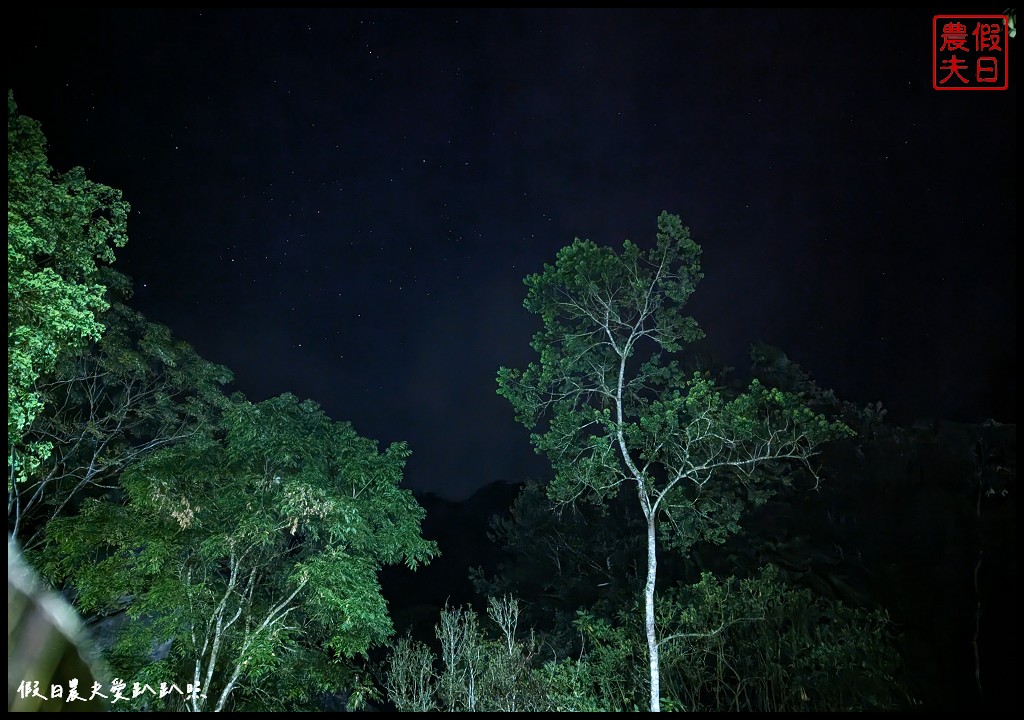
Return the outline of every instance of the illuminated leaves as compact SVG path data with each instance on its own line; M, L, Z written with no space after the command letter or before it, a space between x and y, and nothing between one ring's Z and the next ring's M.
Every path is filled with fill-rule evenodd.
M41 375L52 371L61 355L81 347L86 341L98 339L103 329L95 316L106 308L105 287L95 281L99 264L113 262L115 248L125 245L128 208L119 191L87 180L81 167L59 176L47 163L45 139L38 122L19 115L12 94L8 94L8 354L9 358L8 421L9 448L17 443L43 405L34 384ZM49 454L49 445L37 443L8 456L15 475L21 479Z
M220 389L231 377L229 370L200 358L191 346L172 336L167 327L148 322L144 316L115 301L100 317L106 329L98 342L91 342L81 352L60 357L53 372L35 383L36 392L46 405L22 436L21 446L48 443L57 449L10 491L18 495L9 502L9 530L31 549L39 543L45 521L74 508L83 496L108 488L124 467L165 446L182 442L210 422L227 401ZM103 271L103 283L117 288L128 283L125 277L108 269Z
M69 580L77 589L85 610L116 606L119 597L131 596L131 614L147 620L130 626L115 652L125 672L136 672L150 661L125 649L139 646L141 635L158 644L173 637L172 653L181 674L196 666L212 679L216 702L225 702L234 692L247 699L245 687L270 672L287 673L287 697L304 696L308 675L318 676L383 642L393 630L376 576L382 565L402 562L413 568L436 555L436 546L419 535L424 512L409 492L399 487L408 450L400 442L380 453L375 442L358 436L349 424L334 422L314 403L284 395L255 405L239 398L224 413L223 423L178 445L161 449L127 470L120 480L128 498L116 495L86 504L80 516L50 523L49 573L54 580ZM279 659L302 657L310 672Z
M646 526L645 630L650 662L650 710L659 710L658 640L654 615L658 543L687 551L700 540L719 542L739 530L739 517L747 507L765 502L788 477L788 463L803 463L814 474L810 461L822 443L848 432L845 427L809 410L798 396L763 387L755 380L744 393L727 392L704 374L685 379L670 355L703 336L696 322L682 311L701 278L699 249L677 216L661 213L654 247L646 252L627 240L620 252L578 239L558 253L555 264L525 279L528 291L524 306L543 321L531 344L540 357L523 371L502 368L498 375L498 392L512 403L518 420L534 431L530 438L538 451L549 456L556 475L547 492L555 503L604 502L625 487L634 489Z

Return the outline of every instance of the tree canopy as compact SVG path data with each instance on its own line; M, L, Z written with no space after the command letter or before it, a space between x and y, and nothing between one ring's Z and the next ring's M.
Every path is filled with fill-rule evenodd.
M191 710L220 710L228 706L297 707L352 680L347 662L388 638L393 628L376 576L382 565L402 563L413 569L436 554L436 546L419 535L423 511L408 491L399 488L408 449L399 442L380 452L375 442L359 436L348 423L331 421L315 403L285 395L256 404L239 399L225 414L222 427L158 451L131 466L120 478L124 493L86 502L80 515L50 521L46 571L55 582L69 581L76 589L80 608L89 613L111 613L125 606L134 622L120 634L111 656L116 669L157 682L173 677L202 688L206 696L188 700ZM166 659L154 663L153 649L169 642Z
M650 670L650 710L660 710L658 651L655 602L659 542L685 551L700 539L720 542L739 529L739 518L746 507L763 502L790 476L789 460L807 465L821 444L850 431L846 426L809 409L800 396L752 382L744 393L732 393L701 372L686 378L673 354L703 336L695 320L683 311L702 276L699 260L701 251L678 216L663 212L658 219L655 246L647 252L627 239L620 253L579 238L558 253L556 262L524 280L529 292L523 306L543 321L531 344L540 357L523 370L502 368L498 375L498 392L512 402L519 420L535 431L531 437L538 451L549 456L556 474L548 493L555 502L602 501L631 485L647 525L647 576L644 599Z
M9 531L30 550L38 544L46 521L74 509L84 493L99 492L115 483L121 470L154 450L186 439L212 421L228 401L221 388L233 378L228 369L203 359L190 345L175 337L167 327L152 322L114 297L128 294L129 279L107 268L102 276L111 306L98 317L105 329L102 337L76 353L63 355L52 372L40 378L34 387L44 406L23 434L21 446L50 445L53 451L19 482L11 485L8 494Z
M17 443L43 405L36 384L40 376L53 370L61 355L79 348L90 339L98 339L103 328L96 316L108 307L104 297L105 287L96 280L101 264L114 261L114 250L127 242L126 227L129 206L120 191L89 180L80 166L62 174L55 172L47 160L46 141L39 122L19 114L12 93L8 92L8 362L9 372L8 407L9 469L17 479L50 451L50 444L42 443L29 448L18 448Z

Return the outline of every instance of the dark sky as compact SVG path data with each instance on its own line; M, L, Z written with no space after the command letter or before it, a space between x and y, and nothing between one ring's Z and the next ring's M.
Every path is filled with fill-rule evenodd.
M716 356L742 369L752 341L775 343L845 400L883 402L897 423L923 418L1016 421L1016 63L1011 42L1010 91L937 93L931 86L931 10L891 10L781 11L48 10L8 26L8 81L22 112L42 122L56 168L84 165L90 178L120 188L131 203L130 240L115 265L137 281L136 307L236 374L236 388L257 401L288 391L318 401L331 416L384 443L405 439L412 448L407 485L459 499L484 483L545 473L510 405L494 393L497 367L527 364L536 320L522 308L524 275L536 272L576 236L619 247L627 237L647 247L662 209L679 214L704 250L705 279L690 304Z

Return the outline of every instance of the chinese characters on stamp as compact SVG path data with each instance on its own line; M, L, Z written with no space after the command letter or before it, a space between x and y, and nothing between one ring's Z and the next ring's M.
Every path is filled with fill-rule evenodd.
M1006 15L936 15L933 19L932 37L933 41L933 89L938 90L1004 90L1008 88L1008 20Z

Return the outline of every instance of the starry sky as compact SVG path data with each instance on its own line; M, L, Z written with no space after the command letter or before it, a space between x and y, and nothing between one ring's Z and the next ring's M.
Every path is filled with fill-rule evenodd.
M129 238L115 265L136 280L135 307L235 373L235 387L256 402L287 391L314 401L367 437L411 444L406 485L459 500L486 483L545 476L546 468L494 384L498 366L525 366L538 321L522 308L523 282L576 236L619 248L626 237L647 247L662 209L679 214L703 249L704 279L689 307L708 335L706 353L741 370L755 340L778 345L825 386L858 404L881 400L899 424L923 418L1016 422L1016 38L1011 43L1008 92L937 92L932 88L932 10L766 11L690 10L33 10L8 28L8 82L22 113L42 121L54 167L84 166L90 178L121 189L132 205Z

